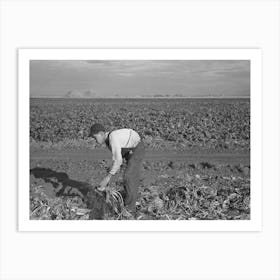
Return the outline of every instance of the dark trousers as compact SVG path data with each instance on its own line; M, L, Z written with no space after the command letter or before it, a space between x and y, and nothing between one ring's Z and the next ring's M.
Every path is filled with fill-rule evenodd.
M136 209L136 201L138 197L138 194L140 182L140 175L141 167L145 152L145 150L143 142L140 142L133 151L132 153L125 153L124 157L127 161L127 165L125 170L124 173L124 187L125 191L124 198L124 202L126 207L134 212Z

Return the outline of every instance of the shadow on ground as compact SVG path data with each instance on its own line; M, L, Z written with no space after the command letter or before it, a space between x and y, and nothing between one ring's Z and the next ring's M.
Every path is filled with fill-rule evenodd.
M101 219L104 217L104 213L109 210L109 206L106 202L105 195L101 193L92 187L89 183L77 181L69 178L69 176L64 172L59 172L46 168L37 167L30 170L30 175L32 175L37 179L42 179L46 183L51 184L54 189L56 196L80 196L86 203L88 208L91 209L90 215L90 219Z
M92 187L89 183L85 182L82 182L70 179L68 175L64 172L57 172L52 170L48 168L41 168L37 167L30 170L30 174L34 176L34 177L38 179L42 179L47 183L51 183L55 189L56 193L57 196L64 195L78 195L84 198Z

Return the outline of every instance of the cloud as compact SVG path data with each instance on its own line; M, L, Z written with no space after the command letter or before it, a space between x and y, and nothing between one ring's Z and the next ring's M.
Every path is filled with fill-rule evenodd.
M131 77L135 75L135 73L130 73L132 72L128 73L130 72L118 72L117 75L125 77Z
M208 78L217 78L229 75L238 72L249 73L250 69L250 62L247 60L60 60L44 61L36 60L31 62L33 66L37 65L43 70L42 68L49 69L53 71L56 69L61 72L66 71L71 71L74 73L86 74L91 73L96 76L97 75L123 77L130 77L138 75L144 76L157 77L161 76L166 77L167 75L188 76L188 77L192 75Z
M202 78L210 78L218 79L224 77L229 76L233 74L242 72L243 73L250 73L250 62L247 60L195 60L191 61L178 61L178 67L180 67L182 74L189 76L199 76Z
M207 95L210 87L215 92L226 92L225 94L230 95L234 94L239 89L245 92L250 92L250 61L242 60L88 60L33 60L30 64L30 93L35 96L59 96L71 98L92 98L100 96L110 96L115 94L132 96L145 94L152 95L152 92L156 94L180 94L193 96L205 92Z
M65 97L70 98L92 98L96 97L96 93L91 89L89 89L84 91L76 90L69 90L65 96Z
M142 75L157 73L157 74L168 69L169 66L174 63L166 60L117 60L103 61L93 60L91 61L86 61L87 63L92 65L92 67L108 73L114 74L114 75L127 77L141 74Z

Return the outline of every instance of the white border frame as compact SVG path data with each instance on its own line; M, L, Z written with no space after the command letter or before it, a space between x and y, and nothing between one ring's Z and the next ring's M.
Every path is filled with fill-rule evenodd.
M262 129L262 82L261 49L18 49L18 92L19 100L18 127L19 131L18 148L19 153L18 168L19 172L18 183L18 198L19 202L18 209L18 230L21 231L261 231L262 227ZM124 60L135 59L160 60L250 60L251 64L251 76L250 80L251 84L251 220L236 220L224 221L220 220L208 221L201 220L173 221L143 221L133 220L125 221L103 220L99 221L95 220L79 220L71 221L67 220L53 221L45 220L41 221L29 219L29 167L30 165L29 138L29 61L36 60Z

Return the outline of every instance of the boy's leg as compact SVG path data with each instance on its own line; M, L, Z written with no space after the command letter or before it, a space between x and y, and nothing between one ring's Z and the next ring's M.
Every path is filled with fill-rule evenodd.
M144 157L144 152L145 152L143 143L141 142L140 142L129 159L127 167L125 171L124 178L124 186L126 194L125 197L125 204L130 210L135 211L136 201L138 197L138 191L140 183L140 176L141 164Z

